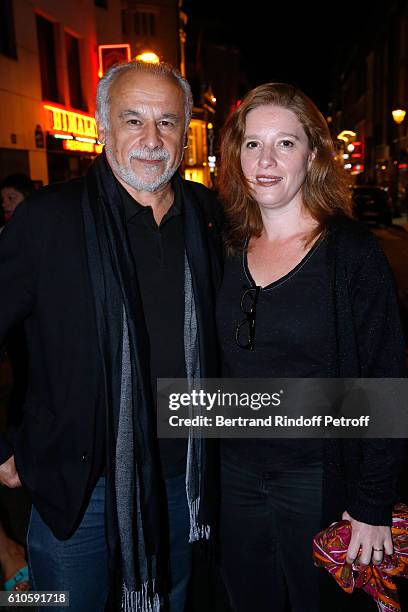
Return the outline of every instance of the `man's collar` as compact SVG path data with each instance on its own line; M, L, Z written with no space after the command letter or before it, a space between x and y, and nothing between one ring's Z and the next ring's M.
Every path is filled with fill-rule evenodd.
M115 181L117 182L123 203L124 207L126 222L136 215L144 212L148 208L139 203L123 186L115 177ZM182 207L181 204L181 195L178 173L172 178L171 182L174 194L174 201L167 214L171 212L171 216L181 214Z
M142 213L146 208L134 199L130 194L115 177L115 180L117 183L123 204L124 208L126 222L136 215Z

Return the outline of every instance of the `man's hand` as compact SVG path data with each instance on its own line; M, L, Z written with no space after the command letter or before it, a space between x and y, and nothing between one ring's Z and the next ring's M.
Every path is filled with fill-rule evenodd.
M389 555L393 554L393 546L391 532L389 526L375 526L364 523L354 519L345 510L341 519L350 521L352 528L351 540L348 548L346 561L350 564L356 562L361 565L368 565L372 558L373 564L378 565L383 561L384 553ZM361 546L361 554L358 554Z
M0 484L7 487L12 488L16 488L22 486L15 466L14 455L7 460L7 461L0 465Z

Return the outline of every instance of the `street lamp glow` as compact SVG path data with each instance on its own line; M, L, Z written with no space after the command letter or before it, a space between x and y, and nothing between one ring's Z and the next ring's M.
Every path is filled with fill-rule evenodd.
M136 56L136 61L141 61L147 63L159 64L160 60L157 54L153 53L155 52L146 51Z
M406 114L406 111L402 109L397 109L392 111L393 121L394 119L395 123L400 124L403 122Z

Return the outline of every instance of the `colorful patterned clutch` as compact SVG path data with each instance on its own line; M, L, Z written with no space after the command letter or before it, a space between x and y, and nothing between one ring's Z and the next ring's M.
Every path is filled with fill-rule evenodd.
M344 520L334 523L328 528L318 533L313 540L313 557L316 566L324 567L334 578L344 591L351 594L355 588L360 588L372 596L377 605L380 612L401 612L397 589L393 576L408 578L408 506L404 504L399 504L394 507L391 530L394 548L393 555L385 555L382 563L378 565L361 566L346 563L346 555L351 536L351 526L349 521Z

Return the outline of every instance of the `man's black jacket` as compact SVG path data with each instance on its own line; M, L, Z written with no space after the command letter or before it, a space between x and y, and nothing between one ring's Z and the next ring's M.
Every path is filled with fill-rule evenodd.
M100 368L94 311L86 256L81 201L87 179L77 179L69 182L46 187L19 206L0 238L0 285L2 293L0 305L0 344L14 322L25 320L29 355L29 380L22 427L15 438L12 448L4 439L0 439L0 465L14 452L18 474L27 488L38 511L59 539L68 538L76 528L98 476L93 461L96 428L105 415L99 400ZM220 208L214 194L201 185L174 178L180 182L185 206L190 214L197 214L211 264L212 279L201 278L190 263L197 307L201 349L205 350L207 363L212 364L206 375L216 376L217 355L213 343L207 343L206 337L214 335L214 317L210 307L213 290L219 282L221 273ZM194 236L190 236L189 244L194 246Z

